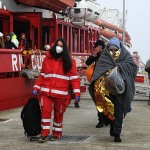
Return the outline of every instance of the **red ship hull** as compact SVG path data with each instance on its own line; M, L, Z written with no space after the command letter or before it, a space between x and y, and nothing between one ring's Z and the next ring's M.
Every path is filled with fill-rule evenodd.
M31 80L20 76L21 68L21 52L22 51L18 50L0 49L0 67L1 65L0 70L0 111L6 110L19 107L24 105L27 102L28 98L32 96L32 93L34 81L33 79Z
M20 76L21 71L21 56L23 56L24 60L24 64L22 64L26 68L36 67L32 69L36 69L41 70L37 67L40 63L41 59L35 56L34 61L36 62L35 64L27 57L31 58L31 56L29 55L30 50L40 52L44 49L44 46L48 44L53 45L54 42L60 37L64 38L67 42L70 52L76 61L77 67L78 72L81 79L81 92L85 92L87 90L84 83L86 83L85 71L86 69L85 61L87 57L91 54L93 50L93 46L96 40L103 36L109 38L116 35L115 32L112 36L107 30L101 29L101 27L85 26L82 27L73 25L68 18L61 19L57 19L57 14L53 13L51 18L42 18L41 12L9 12L8 10L4 10L0 9L0 23L1 31L4 35L4 41L6 33L14 32L17 36L19 38L22 32L26 33L27 40L29 41L29 45L31 49L28 51L27 49L27 54L22 55L21 52L22 51L9 49L0 49L0 95L0 111L6 110L23 106L32 95L33 86L35 81L34 79L30 80L30 81ZM74 0L67 0L69 1L61 0L26 0L16 0L16 2L36 7L43 7L50 10L52 5L54 5L52 9L57 12L59 11L58 6L64 8L64 9L68 6L74 6ZM99 25L104 25L104 27L116 30L120 33L123 31L118 31L117 28L108 24L104 24L104 22L99 21L95 24ZM45 1L51 3L48 5L44 5L40 3ZM127 41L130 45L130 37L127 37L128 41ZM32 65L28 64L28 60L30 61ZM39 54L36 55L40 56Z
M0 97L0 111L6 110L19 107L25 105L26 101L27 103L28 98L32 96L32 93L34 81L26 81L26 79L22 77L18 77L20 78L12 78L4 79L0 79Z

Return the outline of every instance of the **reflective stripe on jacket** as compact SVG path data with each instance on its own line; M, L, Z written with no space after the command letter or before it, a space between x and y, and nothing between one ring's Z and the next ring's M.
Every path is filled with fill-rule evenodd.
M38 91L41 95L42 94L53 97L67 98L69 90L69 86L71 83L74 92L76 96L79 96L80 94L80 80L78 76L76 67L76 63L74 59L72 59L72 66L70 70L70 71L65 74L64 74L62 62L62 59L55 60L48 52L45 57L43 62L41 71L36 83L34 86L34 89Z

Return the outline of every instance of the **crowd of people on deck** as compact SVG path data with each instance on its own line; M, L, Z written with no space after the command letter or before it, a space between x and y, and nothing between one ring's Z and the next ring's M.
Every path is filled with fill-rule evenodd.
M27 41L25 33L21 33L19 41L17 38L17 35L13 32L10 33L5 36L4 35L1 31L0 33L0 48L7 49L18 49L22 50L24 49L28 49L29 47L28 41Z

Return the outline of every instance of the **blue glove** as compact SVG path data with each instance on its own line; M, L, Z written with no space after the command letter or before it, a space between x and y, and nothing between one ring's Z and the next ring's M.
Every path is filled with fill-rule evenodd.
M79 102L80 100L80 96L75 96L75 102Z
M37 91L35 90L33 90L33 94L36 96L37 95Z

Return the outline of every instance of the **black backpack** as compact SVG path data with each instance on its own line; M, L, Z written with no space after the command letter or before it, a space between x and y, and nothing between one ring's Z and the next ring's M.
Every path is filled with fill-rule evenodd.
M23 108L21 112L21 118L23 123L24 131L26 132L24 132L27 137L30 138L31 141L31 138L40 134L41 132L41 113L40 106L38 100L39 99L32 97L34 98L29 98L28 102L27 103Z

